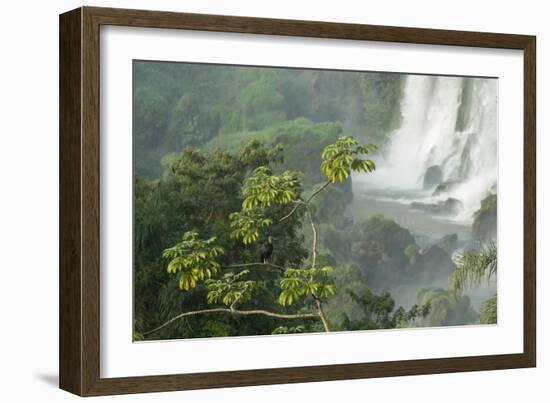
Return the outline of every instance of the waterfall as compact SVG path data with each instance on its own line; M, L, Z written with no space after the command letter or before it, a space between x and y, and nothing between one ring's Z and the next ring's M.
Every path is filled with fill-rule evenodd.
M354 180L364 192L372 191L376 194L397 201L405 202L440 203L451 198L460 201L461 208L453 213L451 219L466 222L471 221L473 213L479 208L481 200L490 192L496 192L497 178L497 112L497 79L492 79L409 75L406 80L401 103L402 122L400 127L388 136L389 140L376 157L377 171L371 175L355 175ZM436 165L443 183L448 185L435 192L433 188L425 189L424 177L428 168Z

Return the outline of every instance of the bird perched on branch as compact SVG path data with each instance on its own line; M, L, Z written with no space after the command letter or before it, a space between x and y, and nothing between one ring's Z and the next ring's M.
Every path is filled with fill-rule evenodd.
M260 249L260 261L263 263L269 263L269 259L271 256L273 252L273 240L272 236L268 236L268 240L264 243Z

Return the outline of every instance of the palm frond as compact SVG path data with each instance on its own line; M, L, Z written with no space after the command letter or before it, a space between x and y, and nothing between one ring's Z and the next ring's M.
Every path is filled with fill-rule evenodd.
M458 254L454 259L456 268L452 275L450 287L457 298L467 287L479 286L484 279L488 281L497 274L497 248L494 242L489 243L481 246L480 250Z

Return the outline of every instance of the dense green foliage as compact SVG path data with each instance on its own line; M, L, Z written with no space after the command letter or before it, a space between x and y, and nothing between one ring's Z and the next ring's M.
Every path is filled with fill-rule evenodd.
M406 264L408 256L405 253L410 245L414 245L415 241L414 238L407 229L401 227L393 221L380 216L373 216L368 219L355 225L352 229L352 233L351 237L352 241L351 248L353 254L357 259L365 262L369 265L376 265L383 262L394 261L399 265Z
M425 317L420 319L419 324L433 326L447 326L469 324L477 323L478 315L472 308L470 304L470 298L467 296L462 296L457 299L453 295L452 291L440 288L426 288L420 290L417 297L417 305L430 304L430 309L429 314Z
M328 128L340 126L363 142L367 140L380 144L384 142L387 131L396 127L400 119L399 101L402 91L403 75L340 72L332 71L242 67L180 63L156 63L135 61L133 67L134 99L134 157L136 173L141 176L156 177L161 174L162 168L159 162L164 155L178 152L187 145L199 146L218 136L228 137L238 149L240 143L235 137L247 137L249 133L261 132L265 136L284 136L286 132L299 133L299 128L287 130L288 124L298 118L317 123L328 122ZM300 137L287 139L295 143L300 141ZM276 142L286 143L280 139Z

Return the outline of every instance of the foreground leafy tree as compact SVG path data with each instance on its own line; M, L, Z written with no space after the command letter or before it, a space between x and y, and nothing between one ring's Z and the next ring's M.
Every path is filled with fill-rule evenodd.
M270 262L236 262L230 258L230 249L220 244L215 232L209 232L211 236L202 239L197 231L186 231L177 245L163 251L163 257L169 260L167 271L176 277L181 291L191 292L201 286L205 292L207 308L179 313L155 328L142 333L146 337L162 330L182 318L211 314L228 314L233 317L256 315L282 320L317 320L325 332L330 331L330 324L324 312L325 301L336 293L336 285L329 274L336 269L330 265L318 266L318 227L312 205L313 199L331 185L348 180L352 172L372 172L375 168L374 162L363 157L376 148L372 145L360 145L352 136L344 136L323 149L320 169L326 181L307 196L302 196L302 185L297 171L286 171L275 175L270 165L261 165L252 170L251 174L243 180L242 189L243 199L239 210L226 215L230 230L229 240L240 242L247 252L266 233L275 233L279 227L290 221L305 220L311 231L311 244L309 258L297 265L285 260L284 265ZM256 307L264 294L269 296L273 289L277 290L278 309L261 309ZM274 278L259 278L252 275L252 268L266 268L277 272Z
M224 253L218 256L219 265L227 265L234 261L247 262L256 262L256 254L254 249L229 236L231 230L229 214L239 209L242 203L241 188L244 179L258 166L279 163L282 150L278 147L266 147L256 141L251 141L235 152L216 151L209 153L190 148L184 149L179 156L166 161L164 173L159 180L154 181L137 177L134 186L134 220L135 274L134 278L135 300L135 330L139 333L157 326L185 309L202 309L207 307L206 290L203 283L183 293L179 292L179 276L166 270L167 259L161 255L165 249L182 241L184 233L195 231L199 234L212 234L216 235L215 245L223 248ZM236 334L236 329L242 330L243 334L256 334L262 329L277 325L274 321L267 319L239 323L235 320L213 317L195 317L187 321L180 321L154 335L160 338L218 336ZM284 265L297 265L307 256L299 232L301 228L300 213L272 229L278 244L289 253L275 256L274 263ZM276 299L278 295L265 293L257 302L265 304L264 299ZM273 211L279 215L286 212Z

